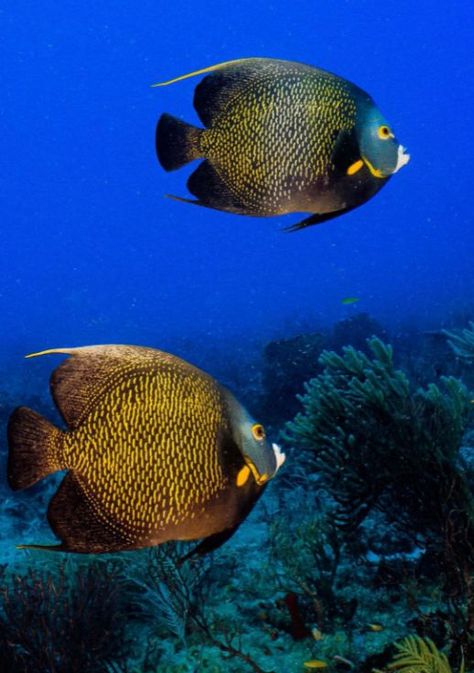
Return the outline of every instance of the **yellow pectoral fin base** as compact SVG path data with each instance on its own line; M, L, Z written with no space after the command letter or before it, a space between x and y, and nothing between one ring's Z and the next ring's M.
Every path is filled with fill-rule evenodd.
M237 487L242 487L247 482L251 472L248 466L244 465L241 469L237 475L236 482Z
M356 173L363 167L364 163L361 159L359 159L349 166L346 172L349 176L353 175Z
M203 68L177 77L166 81L156 83L151 85L152 88L165 86L197 76L217 71L226 67L241 64L253 60L265 60L267 59L256 57L246 57L248 58L237 59L224 62Z
M266 473L260 475L253 464L254 463L249 462L249 464L243 466L237 475L236 484L238 487L242 487L248 480L251 473L254 477L257 484L260 485L264 484L269 478Z

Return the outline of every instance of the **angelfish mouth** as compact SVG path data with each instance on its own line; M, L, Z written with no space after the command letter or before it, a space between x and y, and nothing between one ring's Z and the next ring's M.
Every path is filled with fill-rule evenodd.
M377 168L364 156L361 157L363 161L370 171L372 175L376 178L380 178L382 179L387 178L392 175L399 171L402 167L408 163L410 159L410 155L406 152L406 148L402 145L398 145L397 158L397 162L394 169L391 171L386 172L381 170Z
M285 462L286 458L286 454L282 452L280 447L275 443L272 443L272 448L274 452L276 461L276 465L275 474L283 464Z
M266 483L269 479L273 478L279 469L284 463L286 458L286 454L281 451L280 447L276 444L272 442L272 448L274 453L276 464L275 470L271 475L266 472L262 473L258 472L257 468L251 460L246 460L247 465L253 475L255 480L258 485L262 485Z
M398 148L397 163L393 172L394 173L396 173L401 168L408 163L410 159L410 155L407 152L405 147L399 144Z

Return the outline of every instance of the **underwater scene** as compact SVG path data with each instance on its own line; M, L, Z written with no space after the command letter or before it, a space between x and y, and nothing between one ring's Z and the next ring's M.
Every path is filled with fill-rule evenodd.
M0 295L0 673L302 673L309 671L368 673L474 673L474 296L472 204L473 4L374 0L169 3L159 0L91 3L18 0L0 4L2 96Z

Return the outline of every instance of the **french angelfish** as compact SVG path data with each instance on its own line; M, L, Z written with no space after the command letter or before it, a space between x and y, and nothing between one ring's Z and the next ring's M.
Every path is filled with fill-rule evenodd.
M285 458L277 445L268 443L263 426L255 421L229 391L220 386L211 376L175 356L150 348L119 345L109 345L47 350L37 354L53 353L69 355L53 372L50 383L53 399L66 424L66 430L61 430L31 409L22 406L11 414L8 429L9 452L8 477L12 489L25 489L52 472L68 470L48 509L49 525L61 542L49 549L76 552L107 552L135 549L174 540L204 539L196 549L202 553L217 547L230 537L250 511Z
M269 216L308 211L311 215L288 230L295 230L320 223L352 210L374 196L398 170L408 162L409 156L396 139L392 129L368 94L351 82L323 70L299 63L267 58L246 58L219 64L155 85L164 86L197 75L206 75L195 89L194 106L205 129L194 127L166 113L160 117L156 131L156 150L159 161L166 171L175 170L196 159L204 159L190 177L186 185L196 200L177 197L172 198L236 214L258 216Z

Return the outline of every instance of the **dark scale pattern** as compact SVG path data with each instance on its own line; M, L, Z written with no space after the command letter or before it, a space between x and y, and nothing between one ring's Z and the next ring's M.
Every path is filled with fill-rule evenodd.
M78 428L67 435L64 459L79 479L85 496L100 519L110 528L118 524L120 531L126 534L130 542L151 537L160 531L194 518L229 485L222 466L218 440L220 431L228 428L220 391L211 378L191 367L179 366L157 360L146 369L141 361L138 371L133 361L117 365L105 386L97 393L91 410Z
M295 65L294 71L287 69L280 74L273 67L255 80L250 80L234 95L229 97L227 103L213 121L212 127L203 133L200 141L202 154L209 159L225 184L238 201L246 205L254 214L269 215L294 211L300 205L307 206L307 193L314 184L328 184L331 171L331 158L338 132L352 129L355 123L356 109L355 95L350 84L328 73Z

